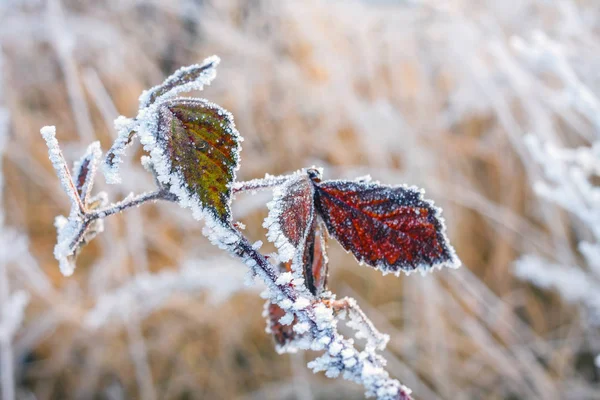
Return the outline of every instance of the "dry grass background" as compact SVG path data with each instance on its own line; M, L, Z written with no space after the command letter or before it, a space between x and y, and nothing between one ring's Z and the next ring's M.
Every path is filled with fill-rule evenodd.
M577 229L570 217L536 198L530 186L537 172L520 140L527 130L559 139L570 145L582 144L594 128L574 117L574 111L548 103L535 84L540 80L552 85L552 77L537 76L525 67L508 43L514 34L527 39L539 28L565 46L581 77L593 89L599 86L599 8L593 1L546 2L541 0L477 1L318 1L236 0L158 1L10 1L0 4L3 98L11 119L4 169L7 223L28 237L29 252L8 267L10 287L32 293L25 320L14 341L19 398L28 399L96 398L309 399L363 398L359 386L310 374L303 365L311 355L278 356L264 330L261 299L251 287L214 301L210 288L237 284L244 269L211 247L188 212L167 204L149 205L106 221L106 232L82 252L74 277L62 278L51 252L55 242L54 215L67 213L68 200L61 192L38 132L41 125L56 124L67 158L73 161L94 137L107 149L113 137L112 121L118 114L135 115L138 94L178 68L217 53L222 59L216 81L201 94L231 111L244 138L240 180L316 165L324 166L326 178L367 174L387 182L417 184L444 209L450 236L465 267L428 276L392 277L359 266L334 243L330 247L332 291L356 296L376 325L392 337L386 353L391 373L414 390L416 399L508 399L599 398L599 377L593 363L589 333L573 307L564 306L556 296L519 282L512 273L512 262L523 252L534 252L552 259L577 259L574 246ZM95 330L84 323L90 311L105 296L147 271L175 271L183 262L222 267L219 278L177 287L165 296L152 290L128 303L117 303L117 309ZM238 197L234 211L251 239L265 239L261 224L268 196ZM138 163L141 152L137 146L125 168L125 184L113 188L97 182L114 199L150 188L153 183Z

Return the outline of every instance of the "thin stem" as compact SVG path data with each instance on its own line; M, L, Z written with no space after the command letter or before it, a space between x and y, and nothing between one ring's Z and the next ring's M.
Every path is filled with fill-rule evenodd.
M362 327L366 328L369 336L377 348L381 349L385 348L389 339L388 335L383 334L376 328L372 322L362 310L355 299L348 297L344 297L343 299L337 300L331 302L331 306L334 310L339 311L345 310L362 323Z
M129 208L138 206L149 201L164 200L171 201L175 201L177 200L176 196L165 189L162 189L157 191L144 193L131 198L127 198L106 208L92 211L86 214L86 217L92 221L99 218L104 218L122 211Z
M314 307L318 304L328 305L323 302L316 302L306 308L293 311L300 320L309 322L312 332L321 336L327 336L330 340L327 347L335 343L342 348L335 353L331 350L327 350L329 359L329 365L338 368L340 372L344 371L342 376L346 379L361 383L370 392L377 393L377 389L385 386L387 388L394 387L397 391L397 400L411 400L410 390L397 381L389 377L383 368L378 376L363 380L362 373L371 366L382 367L381 362L375 354L367 352L364 358L359 356L359 352L353 347L353 342L345 339L338 333L334 325L327 327L320 327ZM270 290L274 290L283 295L294 303L301 297L294 286L286 284L277 285L276 281L279 275L275 268L263 255L253 248L249 241L238 231L231 227L231 233L236 235L239 240L234 246L233 253L242 259L245 263L250 265L253 269L263 280ZM372 324L351 299L343 299L340 304L354 311L359 310L362 318L370 324L370 329L378 333ZM342 354L348 352L356 357L357 362L353 365L346 364ZM252 260L251 264L247 260Z
M279 186L287 182L293 175L289 175L273 176L268 175L263 178L254 179L249 181L236 182L233 186L233 192L234 194L243 192L265 190L271 189L275 187Z
M157 191L144 193L134 197L125 199L108 207L105 208L84 213L82 222L79 230L70 244L70 249L75 249L77 245L81 242L87 230L92 222L98 219L107 217L132 207L138 206L149 201L163 200L170 201L176 201L176 196L164 189Z

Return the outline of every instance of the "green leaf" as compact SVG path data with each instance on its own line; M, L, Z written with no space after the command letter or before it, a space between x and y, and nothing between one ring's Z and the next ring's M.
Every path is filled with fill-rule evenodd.
M238 168L241 137L235 128L232 115L220 107L203 99L188 99L178 98L164 102L159 109L159 125L161 133L159 140L170 162L170 173L178 175L184 184L184 188L192 199L199 201L202 209L207 210L223 223L231 223L231 185L235 179L235 172Z

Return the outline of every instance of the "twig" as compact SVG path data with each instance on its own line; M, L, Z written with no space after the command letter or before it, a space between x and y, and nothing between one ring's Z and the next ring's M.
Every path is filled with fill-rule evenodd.
M73 249L80 243L91 223L98 219L102 219L132 207L138 206L149 201L163 200L170 201L176 201L176 196L164 189L157 191L144 193L134 197L125 199L108 207L97 210L89 211L84 211L80 228L72 240L68 248Z
M239 231L232 228L226 234L228 238L234 235L238 238L238 242L226 244L233 254L241 258L258 275L263 279L270 291L271 301L277 303L281 306L287 300L290 305L286 311L294 313L298 321L308 323L313 341L306 347L315 350L326 350L325 354L307 365L315 372L324 371L328 377L336 377L341 374L344 379L356 382L364 386L368 395L376 396L381 399L396 399L409 400L411 391L396 380L389 377L388 373L383 369L384 361L372 351L367 350L360 352L354 348L353 341L345 339L337 332L336 326L327 315L326 309L333 310L320 301L309 303L305 307L301 305L303 299L294 285L277 284L278 273L273 265L260 253L253 246ZM353 310L357 308L348 304Z
M233 193L250 192L262 190L268 190L283 184L289 180L293 175L272 176L268 174L263 178L254 179L249 181L237 182L232 186Z
M347 325L361 333L359 335L367 340L367 344L379 350L383 350L389 341L389 336L378 331L377 329L371 321L361 309L355 299L348 297L344 297L343 299L331 301L330 303L332 308L337 311L345 311L349 313L350 320Z

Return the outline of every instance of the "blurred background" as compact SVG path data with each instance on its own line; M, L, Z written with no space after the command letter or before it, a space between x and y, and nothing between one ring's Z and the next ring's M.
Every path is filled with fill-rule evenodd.
M416 399L600 399L600 140L600 3L592 0L454 0L441 2L425 0L250 0L115 0L73 1L1 0L0 5L0 146L2 153L3 216L0 220L0 382L3 399L362 399L364 391L358 385L313 374L304 366L315 354L277 355L265 330L259 284L244 286L246 267L210 245L190 212L171 204L151 204L105 220L105 232L83 250L73 277L62 277L52 253L56 238L54 216L68 214L69 204L52 169L39 128L55 124L67 161L74 162L94 139L107 151L115 136L113 121L118 115L135 116L141 91L157 84L176 69L217 53L222 59L216 80L200 94L232 112L244 140L240 181L317 165L325 168L325 178L354 177L369 174L386 183L419 185L444 210L449 236L464 264L461 269L395 278L358 265L337 243L330 242L330 288L340 296L354 296L379 329L392 337L385 354L390 373L412 389ZM95 189L107 191L112 201L153 188L152 178L140 165L141 150L138 143L128 151L123 184L109 187L99 175ZM235 218L245 224L248 238L265 242L262 224L270 191L254 196L239 196L234 203Z

